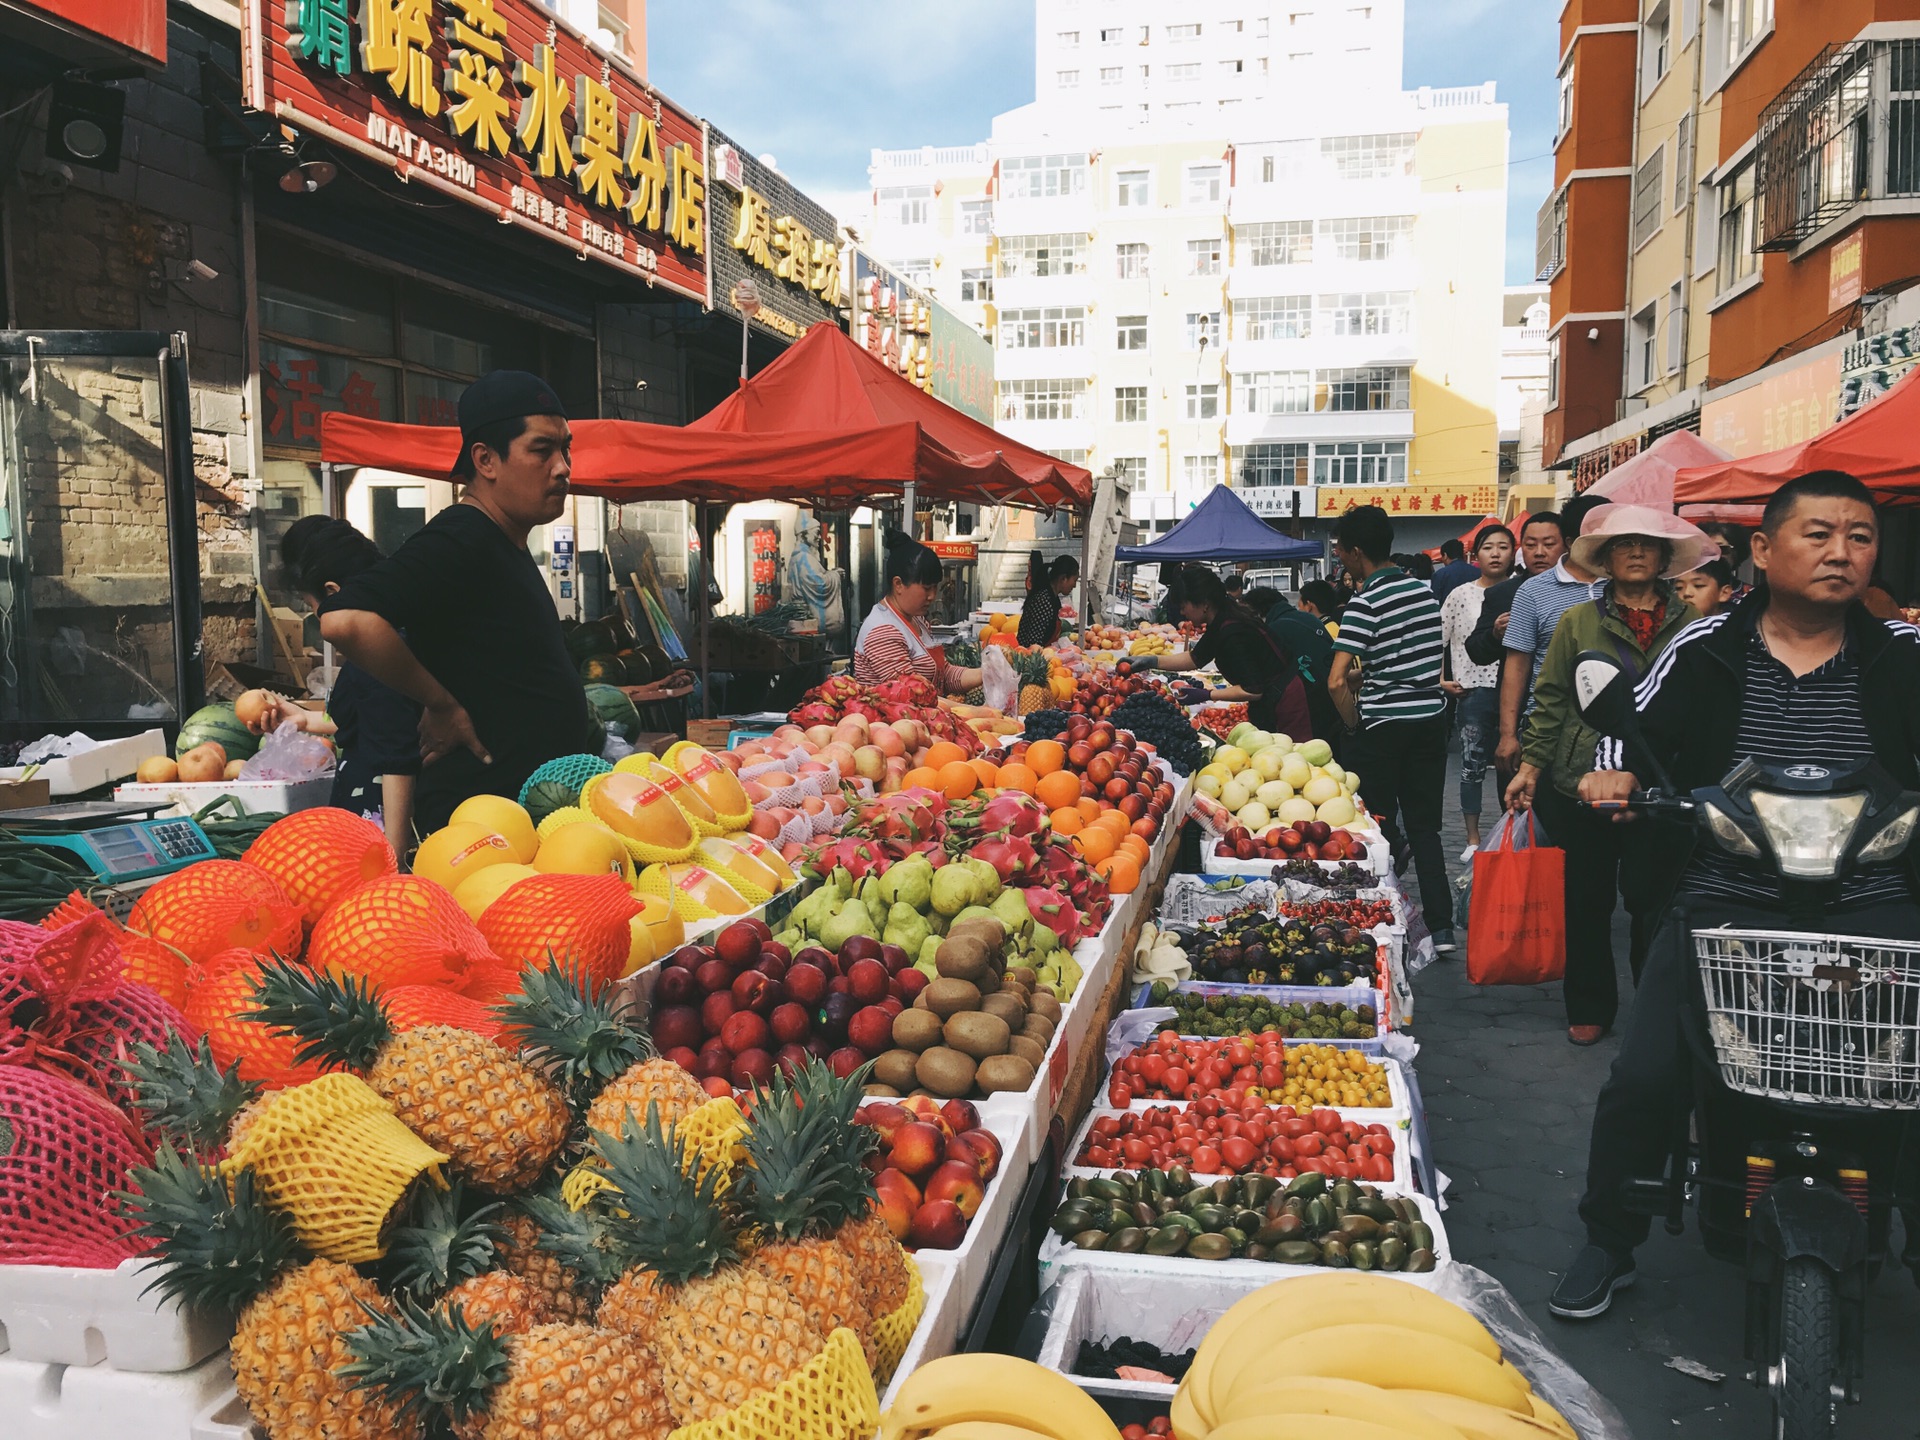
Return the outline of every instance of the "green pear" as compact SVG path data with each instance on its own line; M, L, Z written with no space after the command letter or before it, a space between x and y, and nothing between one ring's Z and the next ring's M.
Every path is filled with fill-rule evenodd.
M1015 886L1003 890L990 908L994 917L1000 920L1010 936L1016 936L1024 942L1032 935L1035 925L1023 891Z
M849 939L857 934L879 939L879 931L865 905L857 899L849 898L822 927L819 938L826 948L836 951Z
M881 937L884 943L898 945L910 955L916 955L931 935L924 919L911 905L896 901L888 911L886 926Z
M997 899L1003 887L997 870L988 862L970 857L965 857L956 862L969 868L979 880L979 888L976 903L990 905Z
M950 916L956 915L977 902L977 878L969 868L961 864L954 863L941 868L936 874L931 889L931 904L936 911Z

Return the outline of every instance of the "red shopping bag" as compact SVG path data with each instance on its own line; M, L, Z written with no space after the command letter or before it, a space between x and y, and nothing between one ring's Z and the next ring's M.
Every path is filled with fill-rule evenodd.
M1474 854L1467 962L1468 979L1476 985L1537 984L1562 978L1565 966L1564 851L1537 845L1532 812L1526 812L1527 843L1516 849L1514 837L1518 816L1504 817L1497 845Z

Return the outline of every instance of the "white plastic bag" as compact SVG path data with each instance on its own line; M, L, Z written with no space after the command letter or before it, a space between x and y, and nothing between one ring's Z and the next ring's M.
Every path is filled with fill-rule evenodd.
M1001 647L984 647L982 663L982 682L985 704L1010 716L1019 715L1019 680Z
M294 720L284 722L264 740L256 754L245 763L240 778L247 781L272 781L299 782L332 773L335 767L334 752L326 742L301 730Z

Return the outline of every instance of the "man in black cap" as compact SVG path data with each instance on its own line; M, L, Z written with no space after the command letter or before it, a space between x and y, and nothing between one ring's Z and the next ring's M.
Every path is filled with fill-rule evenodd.
M451 477L466 487L461 502L442 511L381 564L353 578L322 607L321 635L346 658L421 705L419 778L414 813L422 835L442 826L462 800L484 792L514 797L539 764L590 746L590 723L582 683L567 653L555 605L527 546L530 531L561 516L569 490L571 433L559 399L544 381L523 371L494 371L466 388L458 404L462 448Z

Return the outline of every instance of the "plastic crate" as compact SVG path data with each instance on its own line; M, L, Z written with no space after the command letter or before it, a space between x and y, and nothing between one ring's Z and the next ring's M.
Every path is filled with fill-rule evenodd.
M0 1265L0 1349L10 1361L87 1367L105 1364L130 1373L185 1372L227 1346L232 1327L144 1292L152 1277L146 1260L128 1260L113 1270L31 1265Z
M912 1251L917 1262L923 1253L930 1264L950 1269L963 1304L971 1304L986 1282L995 1257L1005 1239L1033 1162L1028 1157L1027 1119L1024 1115L992 1111L975 1101L981 1111L981 1124L1001 1141L1003 1151L999 1170L986 1187L984 1200L968 1227L963 1244L952 1250Z
M921 1365L954 1353L958 1348L966 1298L958 1282L958 1271L945 1252L926 1251L912 1257L920 1270L925 1303L919 1324L880 1397L883 1413L890 1407L904 1378Z

